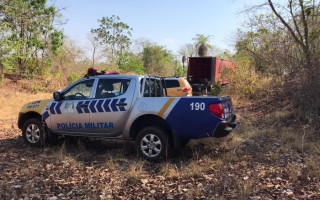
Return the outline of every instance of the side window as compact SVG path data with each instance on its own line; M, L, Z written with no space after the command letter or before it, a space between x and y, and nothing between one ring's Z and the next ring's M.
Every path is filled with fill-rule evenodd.
M149 78L146 78L145 80L144 95L142 96L147 97L149 97L151 92L150 90L150 86L151 82Z
M89 79L91 80L86 80L79 83L70 88L65 92L64 91L63 99L66 100L79 100L86 99L90 98L90 94L93 86L94 80L95 79Z
M157 79L155 84L156 84L155 88L156 86L156 91L155 92L157 97L162 96L161 92L160 89L161 91L160 80Z
M126 79L100 79L98 83L97 89L96 92L96 98L110 98L119 96L125 93L127 90L130 83L130 80Z
M178 81L179 80L165 80L166 84L166 87L169 88L180 87L180 85Z
M151 79L147 78L145 83L144 96L145 97L157 97L162 96L162 94L160 90L161 90L160 81L156 79L152 79L151 77Z

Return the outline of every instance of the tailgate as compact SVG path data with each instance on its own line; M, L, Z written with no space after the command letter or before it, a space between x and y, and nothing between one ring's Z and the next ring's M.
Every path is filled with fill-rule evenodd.
M165 118L171 128L172 131L177 133L178 136L183 139L191 139L207 137L212 135L218 124L222 122L227 123L231 122L233 118L231 98L229 97L180 97L173 101L174 106L167 108L172 110L170 110L167 117L164 115ZM209 105L212 104L221 104L224 110L224 114L229 118L220 118L210 110Z
M233 115L233 107L231 99L229 96L225 96L227 97L223 97L221 98L222 102L221 103L223 107L224 111L224 113L226 121L228 121Z

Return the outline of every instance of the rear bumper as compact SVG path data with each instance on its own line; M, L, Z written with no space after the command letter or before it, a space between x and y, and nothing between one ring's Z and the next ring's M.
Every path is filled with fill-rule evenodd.
M233 117L228 122L224 121L220 122L217 126L213 133L213 137L215 137L219 138L227 136L237 125L238 123L236 120L236 115L233 115Z

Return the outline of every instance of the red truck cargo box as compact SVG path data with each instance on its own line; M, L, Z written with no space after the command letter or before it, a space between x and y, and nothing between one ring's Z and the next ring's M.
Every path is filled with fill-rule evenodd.
M216 58L214 57L189 57L188 74L188 80L190 84L200 84L204 82L206 80L204 79L211 80L215 80L215 64Z
M188 80L190 84L202 84L204 83L206 79L212 83L217 82L222 83L220 84L225 84L230 82L230 77L221 77L221 72L226 69L230 69L234 70L235 69L234 64L230 61L225 60L216 58L217 57L189 57L188 74Z

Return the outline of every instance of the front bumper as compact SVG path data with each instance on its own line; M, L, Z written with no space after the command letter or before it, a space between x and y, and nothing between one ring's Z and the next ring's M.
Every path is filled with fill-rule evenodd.
M25 113L19 112L17 124L19 129L22 129L23 124L21 122L22 115Z
M232 115L234 116L229 120L227 121L223 121L219 123L213 133L213 137L219 138L227 136L237 125L238 123L236 120L236 115Z

